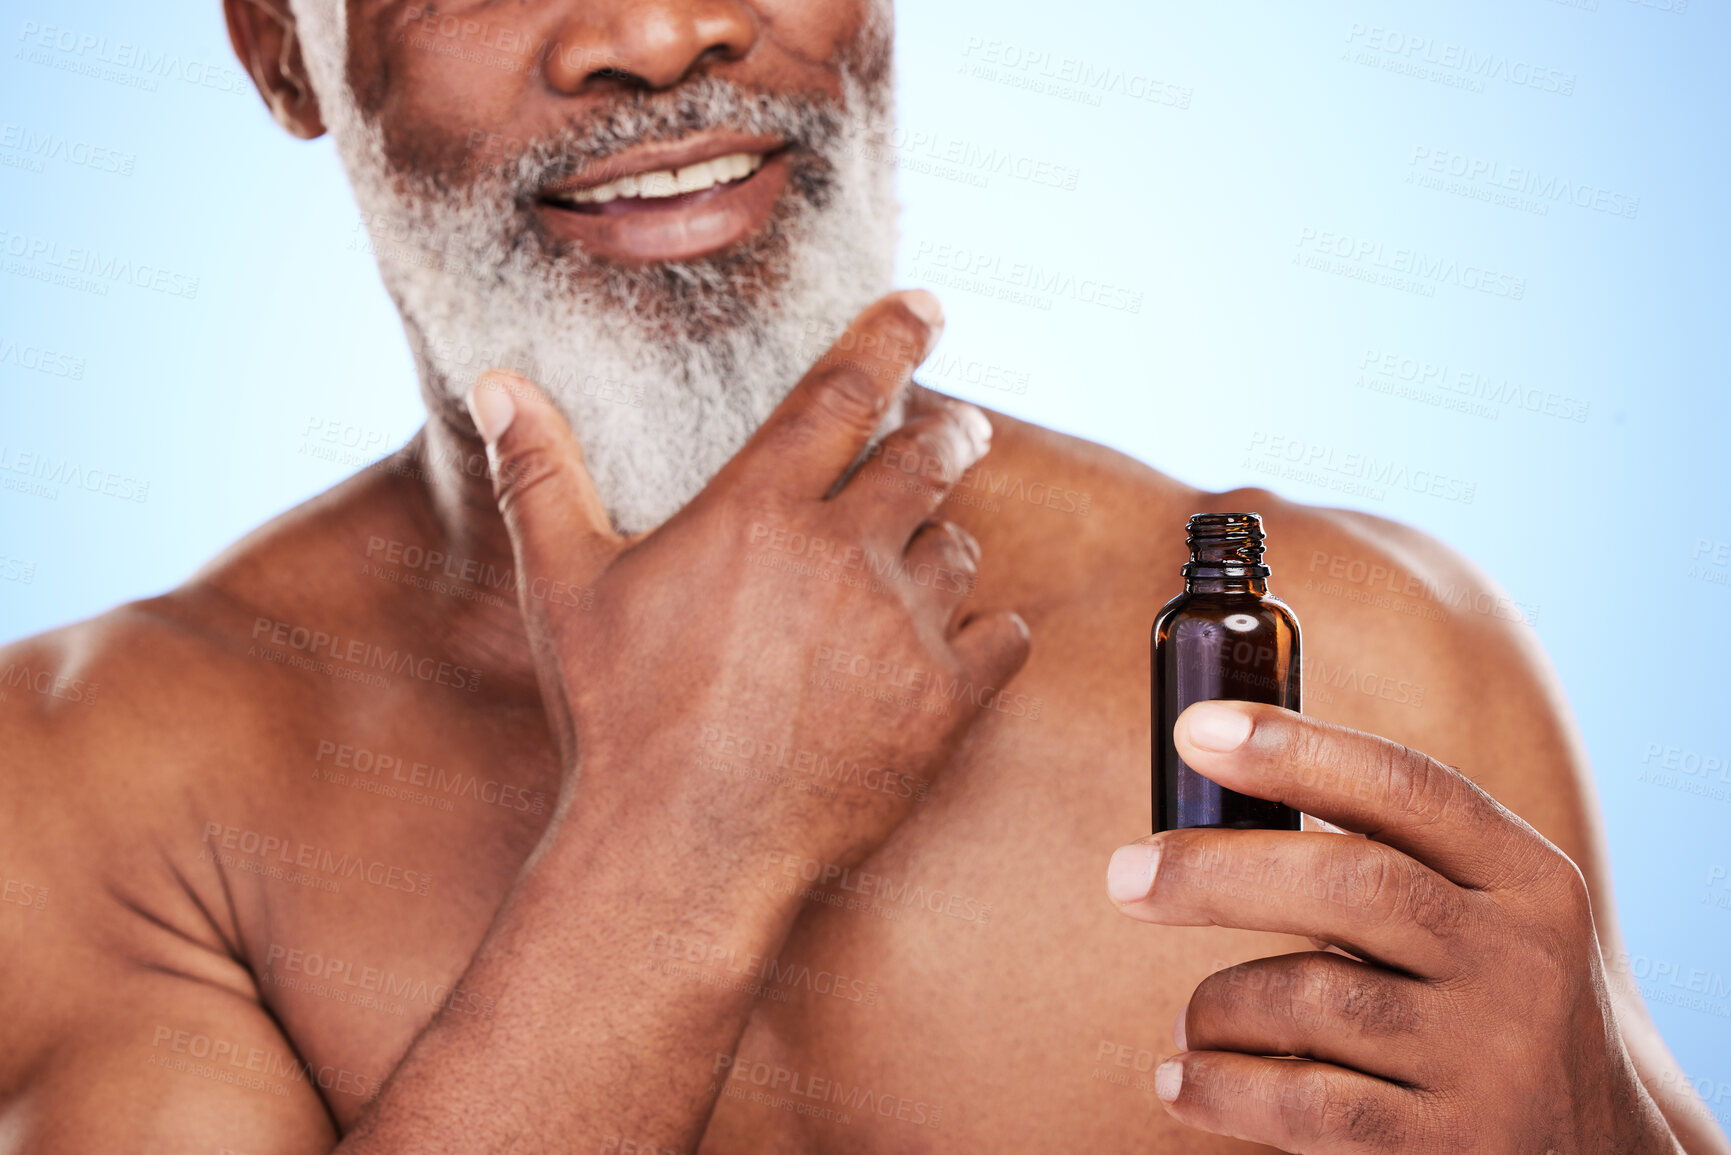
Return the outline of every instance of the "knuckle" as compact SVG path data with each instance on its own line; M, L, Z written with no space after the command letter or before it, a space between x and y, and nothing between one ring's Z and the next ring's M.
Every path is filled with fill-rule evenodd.
M946 398L943 413L944 423L961 449L964 468L989 452L993 430L990 421L978 407L966 402Z
M980 548L975 540L960 527L948 521L935 522L934 536L944 558L953 568L971 573L976 571Z
M1330 1093L1325 1116L1326 1133L1339 1136L1348 1142L1373 1150L1405 1150L1406 1130L1398 1113L1387 1104L1367 1096L1360 1096L1342 1091Z
M1390 743L1383 754L1384 801L1394 812L1427 825L1442 819L1455 801L1454 772L1426 754L1397 743Z
M1163 888L1168 895L1179 895L1208 889L1212 872L1223 859L1210 830L1187 828L1167 832L1160 837L1161 854L1154 880L1155 893L1159 893Z
M1240 1002L1247 1003L1254 999L1254 1018L1265 1020L1275 1036L1281 1040L1281 1050L1297 1054L1304 1048L1303 1040L1325 1026L1328 1012L1327 993L1330 976L1312 967L1304 956L1290 956L1280 959L1263 960Z
M1372 1150L1405 1150L1406 1129L1399 1114L1391 1105L1358 1091L1329 1075L1317 1073L1294 1077L1284 1088L1280 1103L1281 1122L1288 1133L1305 1147L1324 1145L1333 1149L1341 1143Z
M1218 1012L1227 1018L1253 993L1264 985L1264 973L1252 962L1234 965L1207 975L1195 989L1189 1001L1189 1021L1200 1024Z
M892 433L870 451L874 466L884 475L884 483L899 488L919 488L920 481L929 480L938 463L932 459L928 448L919 438L917 430L905 426Z
M1448 940L1457 936L1467 916L1467 908L1459 896L1448 891L1420 863L1400 852L1372 843L1360 842L1357 848L1367 852L1356 855L1352 875L1357 890L1355 898L1373 926L1415 926L1434 938Z
M1323 1080L1312 1077L1282 1080L1277 1087L1276 1104L1281 1125L1287 1133L1305 1145L1309 1145L1328 1136L1330 1120L1339 1110L1328 1084Z
M898 299L882 312L871 327L878 339L880 356L903 372L922 357L931 336L932 328L909 308L906 303Z
M520 511L522 506L559 477L563 464L558 454L549 447L541 445L529 445L514 450L497 461L494 472L496 493L500 509L507 514Z
M1403 995L1374 971L1319 953L1309 961L1307 981L1315 983L1318 1002L1326 1014L1353 1024L1361 1034L1376 1037L1409 1033L1420 1027L1418 1012Z
M904 428L892 434L870 452L873 459L871 478L874 484L896 495L911 495L916 502L933 506L961 474L963 466L958 463L956 447L934 433L929 422L917 428ZM892 501L892 507L899 508L904 501Z
M828 367L813 383L814 401L820 409L851 428L872 430L888 406L885 392L862 367L852 362Z
M961 475L967 464L958 427L946 419L939 422L929 422L909 434L905 444L912 457L911 467L924 478L936 484L946 486L953 484Z
M1584 873L1573 859L1560 850L1554 850L1551 863L1551 874L1554 886L1565 909L1572 913L1587 913L1591 908L1591 895Z
M1025 622L1015 612L1005 611L988 615L984 620L985 629L967 664L970 671L994 686L1001 686L1017 672L1027 660L1031 649L1030 633ZM1026 704L1029 718L1038 718L1042 704L1037 697ZM1000 694L992 700L1000 704L1005 698Z
M1326 862L1326 876L1339 881L1339 889L1329 896L1346 906L1366 923L1381 925L1396 916L1390 896L1400 884L1390 857L1365 840L1341 839L1331 845Z
M1585 882L1573 860L1552 842L1500 803L1486 795L1483 808L1488 818L1512 827L1512 836L1502 848L1497 876L1492 887L1542 902L1548 910L1554 910L1562 900L1568 898L1571 889L1579 884L1585 896Z
M1263 758L1284 780L1312 787L1325 788L1336 783L1340 760L1329 737L1321 728L1303 722L1295 723L1283 715L1265 712L1257 715L1255 723L1258 750L1263 751Z
M1461 897L1438 885L1432 878L1421 875L1422 869L1415 864L1407 870L1408 878L1402 892L1401 918L1439 940L1452 940L1458 938L1468 917L1468 907Z
M977 539L966 529L952 522L945 521L944 524L962 549L968 556L973 563L977 564L981 557L981 547Z
M1546 859L1546 884L1541 890L1541 907L1549 914L1545 920L1561 937L1563 951L1572 967L1575 942L1595 940L1592 894L1585 875L1578 865L1562 851L1552 848Z
M1339 975L1330 955L1319 951L1302 956L1294 968L1291 984L1291 999L1289 1010L1293 1018L1300 1023L1314 1023L1328 1014L1341 1000Z

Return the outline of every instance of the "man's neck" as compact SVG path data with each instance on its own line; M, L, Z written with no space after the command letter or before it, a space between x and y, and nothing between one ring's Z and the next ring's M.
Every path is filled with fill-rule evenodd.
M515 561L510 539L497 505L485 446L467 422L437 405L429 405L429 418L419 434L400 452L398 475L404 483L397 511L414 539L404 544L422 549L430 577L457 591L457 597L443 592L412 601L417 609L404 615L406 626L428 628L459 656L471 660L506 684L535 684L534 667L520 610ZM433 550L443 555L438 565L430 565Z
M443 407L430 407L428 420L409 447L437 531L456 556L470 557L507 566L513 564L512 546L495 498L490 466L484 444L466 421L462 424Z

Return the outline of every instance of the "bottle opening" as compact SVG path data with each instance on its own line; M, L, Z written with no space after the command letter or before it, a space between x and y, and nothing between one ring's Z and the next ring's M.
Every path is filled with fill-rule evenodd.
M1263 562L1265 537L1259 513L1197 513L1187 521L1187 540L1191 553L1190 561L1181 569L1185 578L1267 578L1271 572Z

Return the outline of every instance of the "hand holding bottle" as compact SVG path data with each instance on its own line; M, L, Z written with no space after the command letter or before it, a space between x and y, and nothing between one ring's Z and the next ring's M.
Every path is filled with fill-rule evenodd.
M1574 861L1456 770L1404 745L1264 704L1218 701L1193 705L1176 721L1174 741L1186 764L1228 789L1276 801L1366 837L1324 832L1182 829L1155 835L1114 853L1107 877L1110 897L1132 919L1169 925L1218 926L1310 936L1349 952L1313 951L1251 961L1213 974L1198 987L1174 1026L1178 1054L1156 1070L1155 1091L1173 1115L1191 1126L1296 1152L1676 1152L1681 1150L1629 1058L1612 1004L1586 884Z

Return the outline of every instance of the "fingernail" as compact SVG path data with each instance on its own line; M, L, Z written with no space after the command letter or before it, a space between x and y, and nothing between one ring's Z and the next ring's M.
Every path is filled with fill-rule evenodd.
M1154 1079L1156 1095L1164 1102L1171 1103L1178 1097L1182 1086L1183 1076L1182 1064L1174 1060L1169 1060L1156 1069Z
M509 392L501 382L489 375L483 375L467 394L466 403L471 417L487 445L494 445L508 428L515 416L515 404Z
M1216 752L1229 752L1241 746L1251 733L1252 722L1248 715L1232 707L1217 703L1203 703L1190 708L1185 717L1186 737L1191 744L1205 750Z
M1110 859L1107 876L1108 894L1115 903L1126 903L1145 898L1151 893L1160 853L1160 845L1139 843L1117 848Z
M903 303L919 318L935 331L941 330L944 324L944 314L941 304L933 294L923 289L907 290L903 295Z
M1186 1039L1186 1023L1188 1008L1188 1002L1179 1008L1173 1027L1173 1040L1180 1051L1188 1051L1188 1047Z

